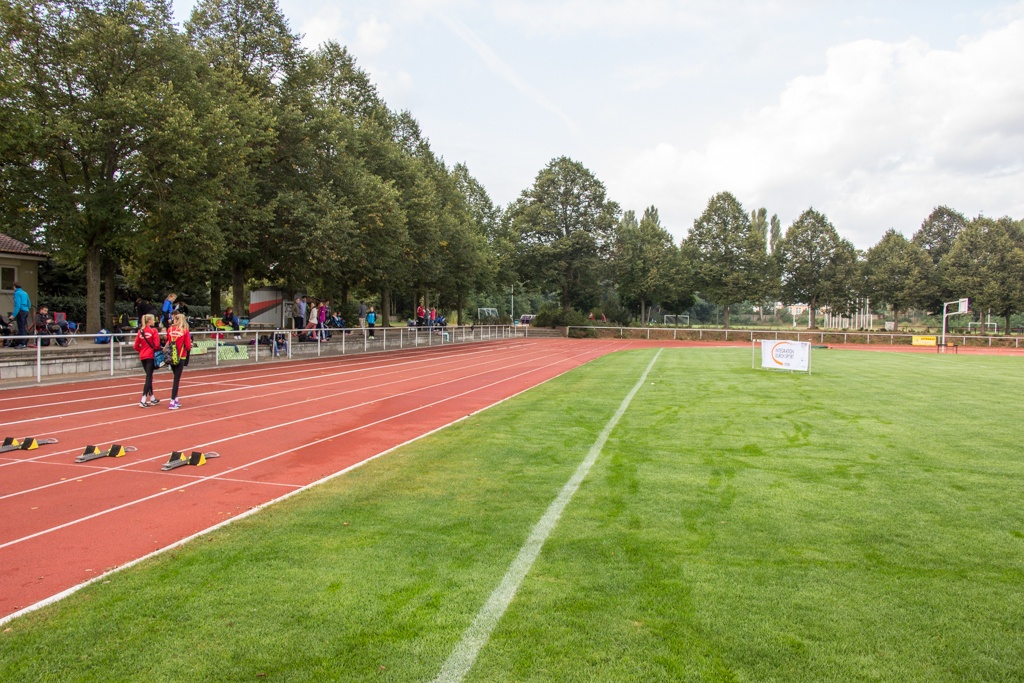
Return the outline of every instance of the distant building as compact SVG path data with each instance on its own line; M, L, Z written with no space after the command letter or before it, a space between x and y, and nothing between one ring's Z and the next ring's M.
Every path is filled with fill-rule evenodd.
M791 316L797 317L803 315L807 313L809 308L807 304L793 304L788 306L788 311Z
M6 235L0 233L0 314L6 318L13 310L14 282L19 282L24 290L28 293L33 309L38 306L38 265L48 259L47 253L33 248Z

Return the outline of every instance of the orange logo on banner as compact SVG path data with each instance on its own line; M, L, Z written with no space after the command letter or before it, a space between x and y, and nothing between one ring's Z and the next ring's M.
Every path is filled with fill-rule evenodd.
M775 344L771 350L771 358L773 362L781 366L785 366L784 362L779 360L777 356L777 350L779 346L783 346L789 344L786 340ZM788 360L792 360L794 353L790 347L786 346L782 352L789 356Z

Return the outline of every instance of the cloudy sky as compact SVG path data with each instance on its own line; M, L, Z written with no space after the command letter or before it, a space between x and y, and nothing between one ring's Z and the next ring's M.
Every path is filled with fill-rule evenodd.
M539 170L555 157L566 155L588 166L625 210L657 206L664 226L682 238L715 192L731 190L749 211L762 206L779 215L785 229L808 206L823 211L858 248L869 248L892 226L909 237L934 207L944 204L971 215L1024 217L1024 1L843 0L499 0L494 2L451 0L399 0L376 2L279 0L281 9L310 50L329 38L349 47L392 109L411 111L436 151L450 164L464 161L498 205L505 205L530 186ZM179 21L187 19L195 0L172 0Z

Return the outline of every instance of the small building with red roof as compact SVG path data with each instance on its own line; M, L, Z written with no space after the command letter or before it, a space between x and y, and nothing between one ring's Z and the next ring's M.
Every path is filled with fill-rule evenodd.
M48 260L48 254L1 233L0 234L0 314L6 319L13 310L14 282L18 282L29 296L33 309L37 307L39 263Z

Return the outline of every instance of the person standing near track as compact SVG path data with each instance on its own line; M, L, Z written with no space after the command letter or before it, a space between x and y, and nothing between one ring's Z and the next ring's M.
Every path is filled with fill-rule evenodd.
M293 326L295 330L301 330L305 325L305 313L306 305L304 301L304 297L297 295L294 300L293 305Z
M367 307L364 301L360 301L358 312L359 324L360 328L365 328L366 326Z
M184 368L188 363L189 356L192 345L188 323L185 315L178 313L173 316L172 323L167 332L168 359L173 375L171 398L169 409L174 411L180 407L180 402L178 398L179 383Z
M21 286L19 282L13 282L14 294L13 299L14 309L11 315L16 321L17 325L18 335L24 337L28 335L28 317L31 304L28 294ZM27 340L23 338L17 341L15 348L27 348Z
M318 330L321 339L325 340L328 338L327 327L326 323L329 315L329 300L326 299L321 301L318 311Z
M319 333L317 329L319 322L319 305L317 299L310 299L308 306L308 322L306 327L310 332L310 338L314 340L319 339Z
M376 314L373 306L370 306L368 311L366 315L366 321L368 329L368 338L375 338L374 330L376 321Z
M146 374L146 378L140 403L140 407L144 408L156 405L160 402L154 397L153 388L154 353L161 348L161 340L159 330L154 327L155 319L152 314L144 314L142 318L142 326L138 331L134 343L134 348L139 354L140 360Z
M168 328L171 322L171 318L174 312L176 297L176 293L173 292L168 294L166 299L164 301L161 310L161 318L160 323L165 329Z

